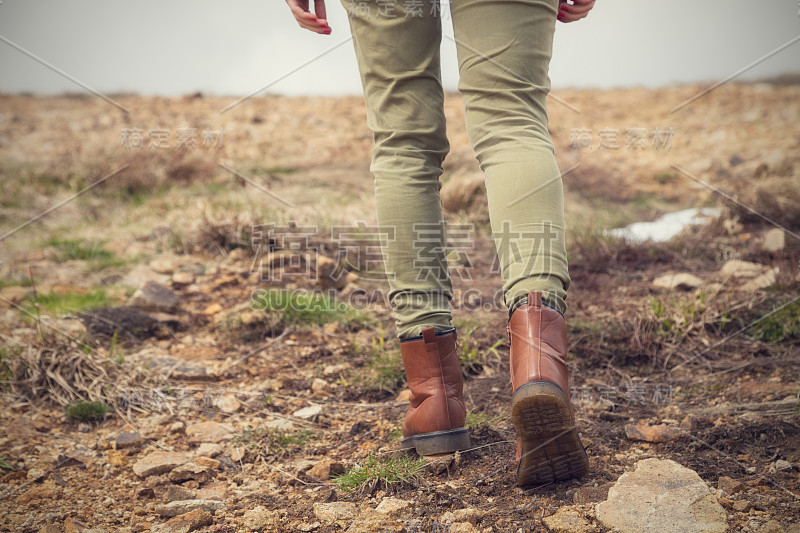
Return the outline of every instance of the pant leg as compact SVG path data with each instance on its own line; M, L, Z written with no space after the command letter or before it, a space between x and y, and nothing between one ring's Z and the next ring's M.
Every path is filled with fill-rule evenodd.
M446 239L440 194L442 163L449 149L446 133L439 59L441 27L437 3L427 0L420 2L378 2L374 0L341 0L347 10L366 101L368 125L375 135L371 169L374 176L377 221L381 232L388 231L388 239L382 239L382 252L389 284L389 297L400 338L419 336L423 327L433 326L437 332L452 328L450 304L453 293L446 257Z
M550 88L549 71L558 0L451 0L451 8L460 72L459 89L463 96L468 134L486 179L491 225L502 275L505 303L510 309L532 290L541 291L546 302L563 313L566 309L566 291L570 283L565 246L565 229L562 182L548 130L546 96Z

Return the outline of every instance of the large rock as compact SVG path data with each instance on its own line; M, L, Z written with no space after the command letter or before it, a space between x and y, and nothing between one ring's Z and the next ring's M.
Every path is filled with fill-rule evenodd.
M193 500L179 500L156 506L155 510L160 516L172 517L185 514L198 509L203 511L210 512L226 507L222 502L209 500L191 499Z
M674 273L660 276L653 281L653 285L658 288L662 288L670 290L674 289L685 290L691 290L700 287L704 284L703 280L689 273Z
M154 533L188 533L198 530L204 526L212 525L213 521L213 516L207 511L196 509L185 514L174 517L164 524L155 526L150 531Z
M149 360L146 364L148 367L163 374L168 378L189 381L200 381L207 380L211 378L208 373L206 367L199 363L177 359L168 355L157 355L153 356L148 354Z
M328 503L314 503L313 508L315 517L325 523L337 523L351 520L356 517L357 509L355 503L345 502L332 502Z
M233 428L229 425L211 421L207 421L189 425L186 429L186 434L192 442L203 443L216 443L225 440L233 439Z
M608 500L597 505L597 518L607 527L621 533L646 533L654 531L669 531L673 533L721 533L727 530L726 513L704 481L692 470L684 467L674 461L651 458L636 462L635 471L624 473L609 491Z
M761 245L761 249L769 253L774 253L782 251L785 246L785 233L783 229L779 228L774 228L764 233Z
M169 288L159 283L152 281L148 281L132 295L128 303L128 305L146 312L153 312L172 313L178 310L180 302L176 294Z
M183 453L175 452L156 451L146 456L135 463L132 470L140 477L145 477L165 473L189 461L189 457Z

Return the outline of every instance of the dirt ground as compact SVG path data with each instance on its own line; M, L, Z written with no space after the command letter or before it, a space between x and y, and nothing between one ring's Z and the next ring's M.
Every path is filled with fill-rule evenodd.
M349 492L336 476L373 461L399 461L399 430L406 407L396 332L376 268L375 220L363 99L352 97L318 99L259 96L222 111L236 100L199 94L180 98L113 96L127 113L96 97L0 95L0 313L0 420L0 531L319 531L549 531L544 520L563 507L575 508L591 531L607 531L593 511L619 476L647 457L671 459L695 471L716 492L732 531L796 531L800 507L800 84L726 84L675 111L705 86L558 92L550 101L551 131L565 182L571 277L568 318L572 398L592 471L586 478L524 490L514 486L514 431L507 411L511 394L503 307L481 176L466 138L459 96L446 98L451 149L442 178L447 223L467 236L453 244L454 321L459 330L472 449L433 461L404 482L371 481ZM688 207L720 207L721 215L666 242L636 244L610 238L602 231ZM353 306L355 315L290 315L257 307L267 291L320 291ZM173 522L164 504L191 500L220 504L187 530ZM184 452L195 470L170 467L141 476L141 465L153 452ZM113 409L98 420L75 421L64 410L81 399L102 401ZM151 280L169 289L156 307L132 312L138 289ZM321 515L319 503L355 502L356 515L332 521ZM635 424L646 430L663 423L671 435L659 443L631 438ZM698 282L669 289L653 284L658 277L677 273L693 274ZM389 496L412 503L387 515L371 511ZM757 272L732 274L724 268L732 260L754 264ZM771 242L776 227L784 229L780 247Z

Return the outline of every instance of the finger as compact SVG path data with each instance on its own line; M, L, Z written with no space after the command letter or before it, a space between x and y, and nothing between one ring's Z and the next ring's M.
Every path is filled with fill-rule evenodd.
M593 8L594 2L589 3L569 5L571 4L561 4L559 11L563 13L567 13L576 15L583 14L587 14Z
M303 28L312 31L319 34L330 34L332 30L326 23L324 24L319 21L302 21L298 24Z
M318 18L323 20L327 19L326 12L325 0L315 0L315 12Z
M305 19L301 21L298 21L300 26L305 29L321 34L330 34L332 30L326 21L318 19L313 20L309 19Z
M557 17L559 21L566 22L573 22L586 17L594 4L593 1L584 5L576 5L562 4Z

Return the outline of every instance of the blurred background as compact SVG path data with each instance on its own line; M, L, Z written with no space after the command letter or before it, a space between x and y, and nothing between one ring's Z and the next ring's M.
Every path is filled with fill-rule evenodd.
M132 3L85 0L70 3L56 0L5 0L0 7L0 35L55 65L97 90L173 96L198 91L221 95L242 95L260 89L350 37L346 13L338 0L328 0L328 16L333 32L328 36L318 36L298 28L283 0L241 0L228 3L184 0L165 2L148 0ZM796 0L712 0L701 2L685 0L627 2L620 0L599 0L589 19L569 24L558 24L551 73L554 88L574 87L597 88L637 86L656 87L670 84L723 79L800 35L800 21ZM344 44L292 75L268 87L269 92L291 95L328 95L359 94L360 87L351 43ZM4 43L0 48L0 91L50 93L79 90L75 85ZM767 77L800 70L800 42L749 70L740 79ZM451 23L448 17L444 18L443 77L447 90L456 90L457 70Z

